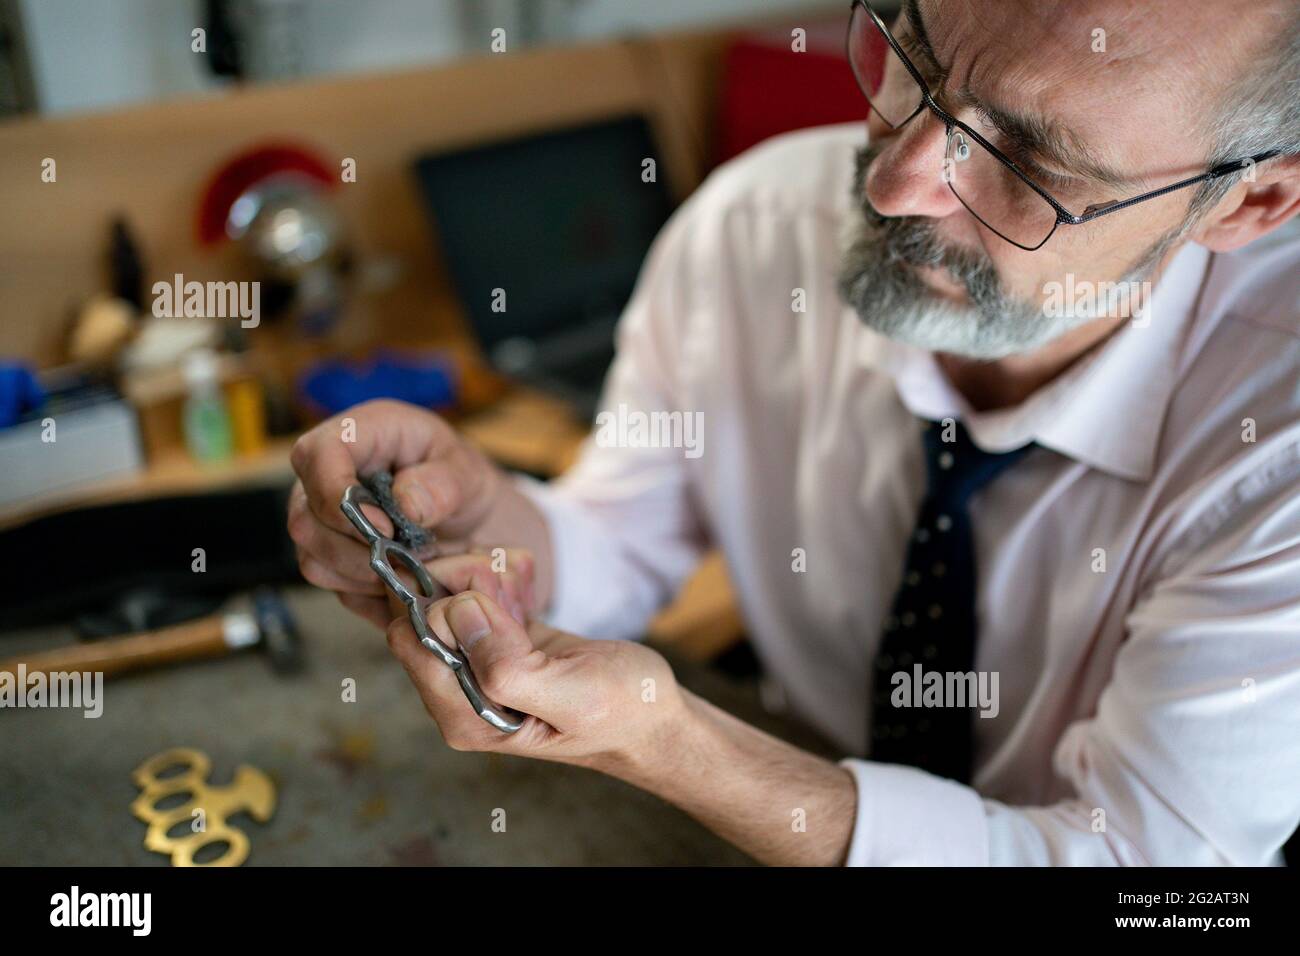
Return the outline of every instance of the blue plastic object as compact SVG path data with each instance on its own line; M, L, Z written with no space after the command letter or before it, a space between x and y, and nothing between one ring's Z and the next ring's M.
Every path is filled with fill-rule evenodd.
M46 394L33 372L28 366L18 363L0 361L0 428L12 426L21 420L25 414L42 406L46 399Z
M331 415L362 402L378 398L390 398L433 409L447 408L454 404L456 395L455 379L450 362L437 355L421 358L379 351L373 359L358 363L332 359L309 367L300 377L300 391L308 401L325 415Z

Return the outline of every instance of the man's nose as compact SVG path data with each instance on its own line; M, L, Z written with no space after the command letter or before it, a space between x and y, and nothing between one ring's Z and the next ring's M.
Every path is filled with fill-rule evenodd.
M940 219L964 208L949 187L944 175L944 166L947 138L943 123L927 110L898 131L889 133L889 142L869 167L864 186L867 199L878 212L887 217L918 216Z

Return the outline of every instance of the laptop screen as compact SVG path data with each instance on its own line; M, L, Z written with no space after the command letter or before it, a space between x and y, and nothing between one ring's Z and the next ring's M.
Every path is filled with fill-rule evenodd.
M627 301L648 248L672 209L649 127L642 116L630 116L454 152L419 157L415 165L418 181L441 242L449 273L477 334L486 349L510 337L541 338L552 332L618 314ZM655 158L656 182L643 182L643 162ZM496 289L504 290L504 312L492 309Z

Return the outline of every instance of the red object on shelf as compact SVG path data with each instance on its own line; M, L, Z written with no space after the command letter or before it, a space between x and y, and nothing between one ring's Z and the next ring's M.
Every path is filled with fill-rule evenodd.
M323 163L316 155L304 148L293 144L266 144L248 150L225 162L217 171L204 189L197 222L198 237L201 244L207 245L226 239L226 222L234 202L251 187L272 176L287 173L298 174L326 189L333 189L338 183L338 175Z
M869 111L844 53L844 21L838 21L808 28L806 52L794 52L789 31L739 36L725 52L720 98L717 162L724 162L771 136L793 130L856 120L865 121Z

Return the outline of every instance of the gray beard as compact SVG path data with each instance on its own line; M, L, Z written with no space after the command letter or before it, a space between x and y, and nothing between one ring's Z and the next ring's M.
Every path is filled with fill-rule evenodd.
M837 284L841 295L867 326L893 339L922 349L982 360L994 360L1039 349L1065 333L1094 320L1094 316L1069 313L1054 316L1040 304L1022 301L1005 292L991 260L982 253L947 245L937 237L931 221L923 217L884 217L871 206L863 189L866 170L881 148L870 144L857 151L852 195L862 215L855 218L840 265ZM1135 263L1121 282L1144 281L1185 230L1181 229L1162 237ZM956 303L940 295L924 283L913 267L939 267L968 292L969 303Z

